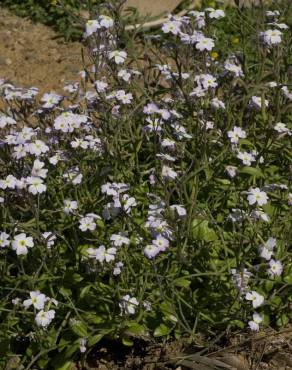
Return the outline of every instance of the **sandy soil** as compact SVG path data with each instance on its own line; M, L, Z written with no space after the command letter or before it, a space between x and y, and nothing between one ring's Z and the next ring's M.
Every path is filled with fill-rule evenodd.
M34 24L29 20L17 17L8 12L6 9L0 8L0 78L4 78L18 86L27 87L35 86L39 88L41 93L51 91L61 92L65 82L72 82L79 79L77 73L82 69L81 56L81 44L76 42L72 43L67 43L61 38L51 29L41 24Z

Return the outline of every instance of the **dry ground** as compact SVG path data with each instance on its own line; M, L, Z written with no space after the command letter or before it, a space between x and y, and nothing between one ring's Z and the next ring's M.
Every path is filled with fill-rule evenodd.
M29 20L17 17L8 12L6 9L0 8L0 78L4 78L19 86L26 87L35 86L39 88L41 93L52 91L62 92L62 87L65 82L77 81L78 77L78 71L82 70L81 56L81 44L76 42L72 43L67 43L48 27L40 24L34 24Z

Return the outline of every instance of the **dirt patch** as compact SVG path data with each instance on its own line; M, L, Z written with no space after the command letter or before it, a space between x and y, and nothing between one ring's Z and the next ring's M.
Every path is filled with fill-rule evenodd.
M102 341L95 349L94 347L88 357L89 370L203 370L292 370L292 327L290 326L280 331L269 329L257 334L243 333L218 335L219 342L214 338L201 338L199 341L203 340L202 344L189 344L186 340L182 339L178 341L167 341L162 343L135 341L134 346L129 348L116 342L106 341ZM81 370L81 367L77 365L75 370Z
M61 92L65 82L70 82L78 80L78 71L82 70L81 55L81 44L77 42L73 42L67 43L61 38L51 29L41 24L34 24L29 20L17 17L12 14L4 8L0 8L0 77L10 81L16 85L24 87L29 87L34 86L40 88L40 93L52 91Z

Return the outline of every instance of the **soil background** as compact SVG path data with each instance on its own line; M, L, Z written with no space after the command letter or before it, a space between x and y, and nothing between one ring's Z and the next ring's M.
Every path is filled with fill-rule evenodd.
M20 87L30 87L34 86L39 88L41 94L45 92L55 91L61 93L63 87L66 82L73 82L79 79L78 72L83 69L81 61L81 51L82 45L77 42L72 42L68 43L51 29L41 24L34 24L29 20L12 15L8 10L0 7L0 78L4 79Z

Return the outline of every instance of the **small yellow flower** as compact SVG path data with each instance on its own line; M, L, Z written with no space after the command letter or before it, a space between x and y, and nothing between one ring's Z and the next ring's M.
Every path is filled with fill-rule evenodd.
M211 57L213 60L217 60L219 57L219 53L215 51L213 52L211 52Z
M232 44L239 44L240 40L238 37L233 37L231 41L232 41Z

